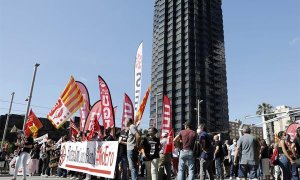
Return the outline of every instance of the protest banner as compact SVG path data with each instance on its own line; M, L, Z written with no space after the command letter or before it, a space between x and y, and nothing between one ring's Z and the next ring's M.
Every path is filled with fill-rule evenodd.
M83 142L70 142L62 143L61 148L61 154L59 162L59 167L70 170L75 171L86 173L96 176L104 177L109 178L114 178L114 173L116 164L118 148L118 141L87 141Z
M34 139L34 142L38 142L38 144L42 144L47 141L48 137L48 133L46 134L44 134L44 135Z

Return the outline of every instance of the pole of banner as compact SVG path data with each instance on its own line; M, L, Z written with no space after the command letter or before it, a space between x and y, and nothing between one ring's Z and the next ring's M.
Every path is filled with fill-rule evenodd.
M162 92L158 93L154 96L156 96L156 111L155 124L156 130L158 128L158 124L157 126L158 120L158 96L162 94Z
M24 119L23 126L23 130L24 132L25 125L27 120L30 107L30 105L32 97L33 89L36 75L37 69L37 67L41 64L36 63L35 66L34 73L31 86L30 93L28 100L27 108L26 113Z
M5 127L2 140L1 147L1 151L3 151L3 145L6 137L6 133L8 125L10 115L13 101L15 92L14 92L10 95L12 95L10 104L9 111L7 115L6 124L5 122Z

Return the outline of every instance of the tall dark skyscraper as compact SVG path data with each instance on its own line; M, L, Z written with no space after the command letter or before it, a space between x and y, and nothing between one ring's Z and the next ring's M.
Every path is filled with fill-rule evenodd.
M150 124L155 119L157 111L158 117L157 129L161 129L162 109L162 97L161 92L170 98L172 106L172 124L176 132L182 129L184 121L190 120L195 130L197 126L197 101L203 100L200 104L200 122L207 124L209 131L214 132L222 130L228 130L229 126L227 86L224 41L223 22L221 4L222 6L222 0L155 0L153 34L152 61L152 71L151 78L152 86L150 102L150 113L151 119Z

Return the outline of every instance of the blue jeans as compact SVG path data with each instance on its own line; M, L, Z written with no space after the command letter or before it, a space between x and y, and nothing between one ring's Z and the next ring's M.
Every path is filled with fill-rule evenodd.
M238 176L237 173L237 166L239 165L234 165L234 157L235 156L231 155L230 170L230 177L237 177Z
M224 178L223 165L223 161L221 157L217 157L216 159L215 157L215 162L216 174L217 178Z
M291 173L290 169L291 167L290 163L286 156L283 154L281 154L279 158L279 166L281 167L283 174L283 178L284 180L289 179L291 179Z
M187 162L189 173L188 180L194 180L194 172L195 166L194 168L195 160L192 150L182 150L180 151L179 162L178 179L179 180L185 180L186 178L184 176L185 166Z
M296 166L297 165L291 165L292 179L293 180L299 180L299 176L298 169Z
M138 159L138 152L135 150L127 150L127 156L128 160L129 168L131 171L131 179L133 180L137 180L138 174L138 169L137 165Z
M121 161L122 172L121 176L121 180L123 180L127 179L127 163L128 165L127 155L125 154L120 154L122 155L118 155L116 165L116 172L118 172L118 165Z
M211 159L205 159L201 158L200 161L200 180L204 180L206 179L206 175L210 176L209 177L210 180L213 180L214 178L213 173L214 175L213 170L213 160ZM207 173L208 171L208 174Z
M247 178L248 172L249 174L249 178L252 179L258 178L257 173L257 169L259 168L255 165L244 164L240 164L239 169L239 177L242 178Z

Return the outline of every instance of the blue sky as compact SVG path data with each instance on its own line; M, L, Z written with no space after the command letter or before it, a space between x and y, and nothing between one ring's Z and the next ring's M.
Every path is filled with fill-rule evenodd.
M125 92L133 98L134 90L134 63L136 51L140 41L144 42L143 74L142 81L142 95L150 83L151 66L153 8L153 0L144 1L138 0L123 1L119 0L99 1L95 0L87 1L30 0L26 1L2 0L0 6L0 114L7 114L12 91L16 92L12 113L24 114L26 110L25 99L28 97L35 63L40 63L36 78L32 101L33 109L38 116L45 117L48 112L52 108L69 79L70 75L85 83L89 90L92 104L100 98L99 93L97 76L101 75L108 84L112 95L113 104L119 107L117 112L116 123L120 125L123 97ZM255 114L258 104L266 102L276 106L285 104L294 107L300 107L300 1L279 2L273 1L245 1L232 0L223 2L223 14L225 38L225 47L227 66L229 109L229 115L231 120L245 116ZM146 128L149 115L149 105L145 110L141 127ZM258 118L252 122L259 122Z

